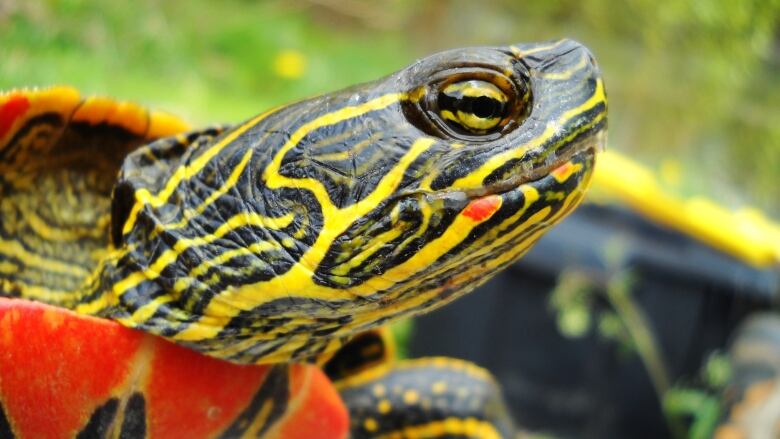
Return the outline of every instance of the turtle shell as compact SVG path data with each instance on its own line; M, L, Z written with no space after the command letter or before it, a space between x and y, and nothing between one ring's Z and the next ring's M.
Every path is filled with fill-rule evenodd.
M197 437L222 437L335 438L345 437L348 426L346 410L330 381L316 366L302 364L267 366L239 365L211 358L148 334L126 328L112 321L77 314L66 309L24 300L0 298L0 438L116 437Z
M0 296L18 296L69 307L74 300L73 292L80 287L109 248L109 236L111 196L119 168L127 155L140 146L156 139L180 133L188 126L176 117L160 112L150 112L135 104L103 98L82 98L76 90L68 87L56 87L43 90L23 90L0 94Z
M80 315L66 309L77 300L74 295L112 245L110 241L111 194L123 158L146 143L183 132L188 125L171 115L147 111L138 105L101 98L83 99L73 88L60 87L43 90L15 91L0 96L0 297L0 332L0 437L243 437L345 437L348 426L347 411L329 380L315 365L242 366L214 359L107 320ZM171 142L186 142L186 136L176 136ZM17 297L46 302L55 306L24 300Z

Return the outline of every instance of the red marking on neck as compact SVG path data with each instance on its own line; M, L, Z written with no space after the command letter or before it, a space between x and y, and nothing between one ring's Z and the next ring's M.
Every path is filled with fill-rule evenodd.
M16 94L9 97L7 101L0 107L0 139L4 138L7 133L10 129L17 118L22 115L28 110L30 105L27 97L21 94Z
M471 219L477 222L482 222L490 217L501 207L502 201L501 197L498 195L490 195L478 198L470 202L463 211L462 214Z

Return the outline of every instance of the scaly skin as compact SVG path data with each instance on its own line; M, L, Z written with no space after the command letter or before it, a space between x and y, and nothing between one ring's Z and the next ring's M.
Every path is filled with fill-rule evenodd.
M215 357L237 363L272 364L328 358L353 336L390 321L426 312L464 295L524 254L547 229L558 222L581 201L590 179L596 155L605 143L606 99L601 76L588 50L573 41L455 50L430 56L385 79L270 110L236 126L208 128L180 135L184 124L168 116L146 112L130 104L98 99L80 100L71 89L11 93L0 97L0 295L36 300L114 321Z
M428 311L470 290L522 255L547 228L557 222L578 203L588 182L595 152L602 146L606 111L603 85L589 53L580 46L567 42L498 49L461 49L429 57L386 79L267 112L215 137L209 130L190 137L191 148L181 148L165 139L138 150L125 160L116 188L114 230L116 250L105 257L85 286L72 294L77 312L115 319L126 326L157 334L216 357L247 363L271 363L309 358L335 350L346 338L384 322ZM425 104L440 77L450 82L456 76L484 78L514 90L514 109L501 132L455 136L431 123Z

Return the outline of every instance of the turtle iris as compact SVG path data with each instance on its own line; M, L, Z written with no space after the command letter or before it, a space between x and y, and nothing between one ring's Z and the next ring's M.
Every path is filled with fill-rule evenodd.
M486 133L498 127L506 115L508 98L505 93L492 83L480 80L468 80L450 84L441 89L438 98L438 108L440 117L456 129L461 129L471 133L480 134Z

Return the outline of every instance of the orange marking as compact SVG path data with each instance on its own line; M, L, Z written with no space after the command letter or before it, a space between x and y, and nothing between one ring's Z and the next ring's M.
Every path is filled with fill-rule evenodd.
M562 183L569 179L571 176L581 168L581 165L575 166L575 164L569 161L556 168L549 173L560 183Z
M20 437L51 439L70 437L85 427L94 411L113 397L126 397L138 390L145 395L147 431L150 437L214 437L234 422L247 406L267 377L269 366L239 365L208 357L153 336L125 328L115 322L79 315L67 310L25 300L0 298L0 400L14 432ZM321 371L312 365L291 365L289 410L274 428L280 438L290 439L305 438L341 439L346 437L349 425L347 411L333 385ZM142 345L150 346L152 355L136 356ZM134 370L148 370L148 376L137 380L132 374Z
M148 116L145 110L137 105L125 102L118 102L109 98L101 97L90 97L85 100L72 116L73 122L84 122L94 125L105 123L112 125L118 125L137 135L144 135L148 127Z
M266 366L238 365L209 357L162 340L158 340L146 391L148 418L148 437L164 437L168 438L183 437L211 437L231 424L247 406L264 381L270 368Z
M58 328L62 324L63 324L68 316L64 313L57 309L46 309L43 313L42 318L44 323L48 325L50 330L54 330Z
M183 132L189 130L190 128L188 124L175 116L165 113L157 111L150 112L150 125L146 136L151 139L165 137Z
M93 125L103 123L119 126L139 136L144 135L150 139L154 139L180 133L189 129L188 125L177 117L159 111L149 112L144 108L132 102L123 102L104 97L91 97L86 99L73 116L73 121L86 122Z
M3 332L0 352L0 399L18 437L51 438L71 437L87 423L92 412L111 397L115 389L124 381L129 365L127 361L138 350L143 334L128 330L115 323L77 315L67 310L21 300L0 298L0 328ZM53 320L59 321L57 325L51 325Z
M30 105L29 101L26 96L19 94L13 94L0 108L0 140L8 133L15 121L29 109Z
M490 195L478 198L470 202L463 211L462 214L476 222L481 222L486 220L490 217L501 207L502 199L499 195Z
M269 439L296 439L323 438L342 439L347 437L349 432L349 418L347 410L335 388L321 370L312 365L302 365L292 365L290 380L291 398L288 407L288 412L272 428L266 435Z

